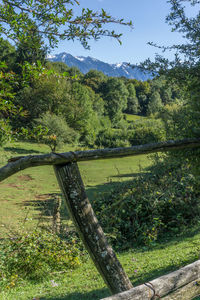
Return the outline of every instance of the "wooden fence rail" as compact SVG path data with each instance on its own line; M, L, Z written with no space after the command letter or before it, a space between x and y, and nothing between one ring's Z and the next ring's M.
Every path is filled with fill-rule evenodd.
M126 148L102 149L87 151L81 151L62 153L52 153L44 155L35 155L16 157L9 159L8 164L0 169L0 182L18 172L27 168L32 167L46 165L53 165L57 179L64 197L69 212L79 234L93 261L112 294L117 294L132 289L132 285L128 277L124 271L113 250L108 244L103 231L95 215L91 205L87 197L83 182L79 171L77 162L82 161L121 157L152 153L178 150L183 149L192 149L200 147L200 139L188 139L177 141L169 141L130 147Z
M47 165L57 165L75 161L83 161L104 159L121 157L152 153L160 152L164 152L184 149L191 148L196 148L200 147L200 138L196 139L187 139L176 141L171 140L163 142L142 145L124 148L112 148L92 150L61 153L53 153L42 155L35 155L23 156L15 157L10 159L8 164L0 169L0 181L1 181L18 172L27 168L31 167Z
M168 300L178 299L181 300L187 300L191 299L195 296L199 295L200 291L199 276L200 278L200 260L197 261L182 268L178 270L168 274L155 279L149 282L133 288L122 293L105 298L100 300L149 300L153 299L153 300L161 298ZM188 286L188 292L183 288ZM190 286L187 285L190 284Z

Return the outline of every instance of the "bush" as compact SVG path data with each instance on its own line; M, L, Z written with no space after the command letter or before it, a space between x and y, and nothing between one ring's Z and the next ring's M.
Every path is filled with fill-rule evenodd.
M53 152L55 152L56 148L60 146L65 143L73 143L78 140L79 135L76 131L69 127L65 120L62 116L58 116L54 114L52 114L48 112L49 113L46 113L40 118L36 120L37 122L38 123L47 129L47 135L39 135L38 138L50 147Z
M3 146L7 141L11 139L12 133L11 127L8 122L9 121L3 120L5 119L0 119L0 146Z
M109 129L101 131L98 134L95 142L97 146L110 148L121 147L126 147L130 146L130 144L128 140L127 133L125 130L117 129L113 129L109 128Z
M135 122L129 126L128 135L128 139L132 146L133 145L139 145L144 144L157 142L161 141L166 140L166 134L164 125L161 120L151 119L147 119L149 120L139 120Z
M60 271L65 271L68 269L72 269L81 264L80 255L80 251L74 239L67 242L62 240L54 234L44 231L38 230L31 232L26 232L11 239L11 238L1 241L0 246L0 277L2 284L8 287L14 286L23 279L30 280L40 280L48 278L51 272Z
M179 233L186 227L198 222L200 214L200 192L197 181L190 171L191 171L187 164L181 165L174 161L167 164L166 161L158 163L151 174L141 175L133 180L126 183L122 183L112 187L110 191L101 195L98 199L94 200L93 205L95 211L101 223L104 230L107 234L115 248L119 249L123 249L135 246L137 244L150 244L166 234L175 234Z

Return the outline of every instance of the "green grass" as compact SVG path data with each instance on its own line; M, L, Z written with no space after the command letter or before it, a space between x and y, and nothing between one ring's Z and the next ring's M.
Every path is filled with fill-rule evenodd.
M174 240L168 241L163 241L163 243L151 249L147 249L143 248L135 249L119 254L118 257L134 286L158 277L164 274L177 269L198 259L199 258L200 232L190 237L175 238ZM0 298L3 300L14 300L12 299L26 300L36 298L43 300L47 299L78 300L94 300L109 296L109 292L90 259L76 270L68 271L63 275L52 275L51 280L44 280L44 282L38 283L25 283L18 287L0 293ZM59 285L55 287L52 287L52 279Z
M26 169L14 175L0 183L1 195L0 226L0 237L3 237L8 232L8 228L17 228L21 226L21 222L26 220L25 225L27 227L35 227L39 219L47 223L50 219L49 212L49 205L53 203L54 195L60 193L54 171L52 166L44 166ZM93 197L100 192L110 188L113 182L120 182L131 178L139 173L142 167L146 167L151 163L145 155L142 155L133 157L94 161L81 162L79 165L83 180L87 189L89 198ZM15 142L14 144L7 144L0 152L0 160L1 166L7 163L8 158L22 155L48 153L49 149L46 145L40 144L35 144L19 142ZM74 150L74 148L66 147L60 150L63 151L69 151Z
M53 168L49 166L44 167L37 167L24 170L0 183L1 193L0 228L0 237L5 237L8 233L8 228L11 228L10 236L21 226L22 222L26 218L25 226L33 228L41 217L49 223L50 217L45 207L44 203L49 205L54 195L60 192L54 173ZM178 237L176 236L170 240L165 240L156 244L150 248L136 248L134 244L131 250L117 255L132 282L136 285L155 278L192 262L199 258L200 243L200 233L191 229L187 236ZM51 300L55 299L66 300L91 300L100 299L109 295L109 292L90 259L74 271L69 270L64 274L52 274L51 280L53 280L59 285L54 287L50 279L39 282L23 282L19 286L9 289L0 292L0 299L5 300L10 300L47 299ZM132 178L142 171L142 167L149 166L151 162L145 155L118 159L83 162L79 164L82 176L86 186L88 194L90 198L94 197L115 183ZM44 145L25 143L8 144L8 145L0 151L0 161L1 165L5 164L8 158L15 156L31 154L48 153L49 151L48 147ZM74 149L67 147L61 151L70 151Z
M127 114L123 114L126 116L126 120L129 121L136 121L139 120L144 119L147 117L137 115Z

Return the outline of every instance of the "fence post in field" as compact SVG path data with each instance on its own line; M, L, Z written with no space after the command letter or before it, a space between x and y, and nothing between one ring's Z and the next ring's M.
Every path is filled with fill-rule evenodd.
M76 162L71 162L61 165L55 165L54 168L56 175L58 181L66 202L68 210L75 225L84 244L97 268L111 292L113 294L128 290L132 288L132 285L128 277L124 271L113 250L108 244L103 231L95 215L91 205L87 197L83 182Z
M61 202L61 197L57 195L56 194L54 200L55 204L54 202L53 217L53 229L54 233L56 233L60 234L61 230L61 218L60 213L62 201Z

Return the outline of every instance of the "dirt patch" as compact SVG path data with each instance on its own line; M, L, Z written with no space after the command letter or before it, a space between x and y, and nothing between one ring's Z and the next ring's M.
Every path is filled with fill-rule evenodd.
M4 185L4 187L8 187L15 188L20 190L24 190L24 187L22 185L13 183L9 183L9 184Z
M23 174L25 175L21 175L17 177L20 181L29 181L34 179L28 174Z
M51 199L55 197L54 194L36 194L35 197L36 200L46 200Z

